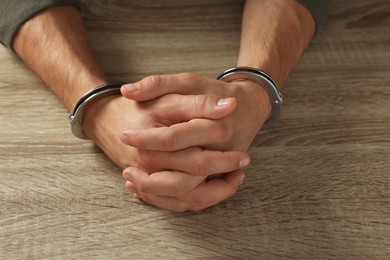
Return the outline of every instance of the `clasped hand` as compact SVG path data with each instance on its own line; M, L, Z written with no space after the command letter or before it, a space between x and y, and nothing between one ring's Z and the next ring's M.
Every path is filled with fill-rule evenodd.
M171 75L149 76L136 83L123 85L121 91L123 96L107 98L94 105L93 109L88 109L84 131L96 142L115 163L124 168L123 176L126 180L126 187L137 197L150 204L178 212L189 211L198 211L215 204L233 195L243 180L245 175L242 168L249 164L250 159L246 151L261 127L270 115L271 108L266 91L256 83L245 79L233 82L225 82L199 76L189 73ZM119 130L123 132L120 138L115 130Z

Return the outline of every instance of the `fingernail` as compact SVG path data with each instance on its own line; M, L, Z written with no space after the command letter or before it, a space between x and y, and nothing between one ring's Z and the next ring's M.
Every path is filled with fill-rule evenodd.
M131 182L132 180L133 182L134 176L136 174L131 168L127 168L123 173L123 177L127 180Z
M129 172L125 172L124 171L123 176L126 180L131 180L131 176Z
M239 186L241 186L245 178L245 175L243 174L239 181L238 187Z
M221 107L226 106L230 103L232 99L230 98L222 98L224 99L219 99L217 103L217 105Z
M239 168L242 168L248 165L249 165L250 161L250 158L249 157L242 159L239 163Z
M132 192L134 193L135 191L133 183L129 181L126 181L126 185L125 183L126 189L127 189Z
M122 134L122 135L129 136L130 136L135 133L135 130L131 129L127 129L123 131Z
M131 145L131 139L129 139L132 135L135 132L131 130L126 130L123 132L122 133L120 137L121 142L125 144Z
M120 137L121 142L127 144L128 142L128 138L126 134L124 133L122 133Z
M140 89L140 84L139 82L135 82L135 83L126 84L122 85L122 88L127 92L134 92Z
M140 197L137 193L133 193L133 197L136 199L139 199Z

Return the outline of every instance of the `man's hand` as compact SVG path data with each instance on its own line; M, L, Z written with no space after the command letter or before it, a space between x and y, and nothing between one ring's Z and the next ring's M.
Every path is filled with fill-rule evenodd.
M93 104L88 110L82 127L84 131L110 158L114 162L123 168L128 167L124 172L124 176L129 180L126 184L127 188L135 193L145 201L157 206L176 211L183 211L188 210L197 211L217 203L234 194L244 178L244 173L239 169L249 164L250 158L244 151L212 150L193 145L184 147L180 142L178 150L175 143L176 133L171 134L171 129L193 133L192 128L198 125L197 121L213 122L226 118L237 110L237 100L226 96L220 97L208 94L183 95L179 94L162 94L158 97L154 97L148 101L138 102L119 96L108 97ZM121 140L127 142L130 133L129 128L133 131L156 131L158 137L160 133L167 138L156 145L170 148L168 149L141 149L123 144ZM227 173L223 178L207 179L210 175L221 174ZM200 131L208 131L207 126ZM151 137L151 142L155 141L155 137ZM125 132L121 137L120 132Z
M224 100L228 97L235 96L237 100L237 107L232 113L220 118L208 118L192 116L182 123L173 124L165 127L128 129L123 133L122 141L130 146L145 151L176 152L181 150L194 151L201 148L206 149L224 151L246 151L261 127L270 115L271 109L268 95L263 87L256 83L248 80L237 81L228 83L191 74L185 73L174 75L150 76L134 84L129 84L122 87L122 94L130 99L138 101L140 105L175 93L183 101L181 105L185 106L185 100L196 95L199 108L204 108L205 101L218 97L217 100ZM138 197L147 202L160 207L176 211L197 211L217 203L233 195L244 178L244 174L241 170L237 171L226 171L224 175L212 179L202 178L189 174L193 154L189 153L183 159L188 168L180 171L172 171L148 172L132 167L125 170L122 174L127 181L125 186ZM212 161L208 161L209 165L204 165L208 170L213 163L222 164L227 163L215 157ZM239 168L248 165L249 159L245 159L240 162ZM175 108L181 110L180 105Z
M238 188L243 182L245 175L243 171L239 170L227 173L220 177L207 180L201 176L195 176L187 173L175 171L168 171L156 172L149 174L137 168L129 167L122 173L126 181L126 188L132 192L136 198L140 198L146 202L156 206L177 212L192 211L196 212L220 202L235 194Z

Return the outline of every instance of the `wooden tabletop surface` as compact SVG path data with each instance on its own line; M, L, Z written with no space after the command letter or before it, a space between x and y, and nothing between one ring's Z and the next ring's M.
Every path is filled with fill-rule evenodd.
M130 196L125 189L120 169L111 163L103 153L90 142L73 137L68 126L66 109L42 82L7 48L0 49L0 259L289 259L390 259L390 5L388 0L335 0L332 6L326 27L318 34L284 87L285 105L282 119L277 126L258 135L250 150L252 161L244 184L232 198L200 213L177 214L146 205ZM150 74L189 71L215 78L222 70L235 65L238 50L242 0L197 1L96 1L85 1L83 13L94 48L110 79L134 81Z

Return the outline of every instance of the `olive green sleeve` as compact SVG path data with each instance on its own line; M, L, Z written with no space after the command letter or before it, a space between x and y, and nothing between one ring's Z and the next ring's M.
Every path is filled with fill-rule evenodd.
M331 0L296 0L300 3L307 8L307 9L311 14L313 17L316 24L316 31L318 31L324 24L328 14L329 8L331 4Z
M6 46L10 48L12 47L12 41L15 34L20 26L30 18L41 11L48 8L57 6L70 5L74 5L80 7L79 0L0 0L0 42Z
M12 41L15 34L19 27L32 16L47 8L65 5L71 5L80 6L79 0L14 0L6 1L2 0L0 3L0 42L8 47L12 47ZM331 0L296 0L306 7L313 17L316 23L317 32L322 27L326 19L331 2Z

